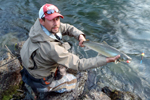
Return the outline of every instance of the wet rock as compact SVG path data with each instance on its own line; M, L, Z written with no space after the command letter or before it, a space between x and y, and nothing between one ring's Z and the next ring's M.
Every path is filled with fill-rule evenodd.
M111 99L112 100L142 100L139 96L134 94L135 93L121 91L110 89L112 88L107 87L103 87L102 90L104 93L108 95Z
M79 99L84 100L111 100L106 94L101 91L91 90L86 94L82 95L83 96Z

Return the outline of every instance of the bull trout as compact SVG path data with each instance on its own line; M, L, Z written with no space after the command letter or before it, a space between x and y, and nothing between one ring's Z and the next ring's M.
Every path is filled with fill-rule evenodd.
M122 62L120 61L125 62L129 63L132 59L132 58L127 55L126 54L111 46L105 43L100 43L89 41L85 41L84 40L83 45L95 51L104 56L109 57L113 57L119 55L120 55L120 58L116 61L115 62L115 63Z

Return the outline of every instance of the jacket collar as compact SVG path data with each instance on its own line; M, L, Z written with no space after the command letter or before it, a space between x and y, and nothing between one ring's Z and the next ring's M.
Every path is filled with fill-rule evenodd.
M39 42L50 41L54 41L56 40L48 36L47 35L43 30L39 21L39 18L38 18L32 27L29 33L29 38L30 38L32 42Z
M42 29L46 34L52 38L57 40L56 36L48 31L43 25L41 25ZM60 37L58 38L62 39L62 35L59 31L58 33L55 33Z

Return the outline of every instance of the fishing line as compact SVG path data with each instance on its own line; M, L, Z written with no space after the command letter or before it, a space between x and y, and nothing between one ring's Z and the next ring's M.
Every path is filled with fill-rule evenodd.
M19 58L20 56L16 58L0 66L1 67L7 64L8 64L13 61Z

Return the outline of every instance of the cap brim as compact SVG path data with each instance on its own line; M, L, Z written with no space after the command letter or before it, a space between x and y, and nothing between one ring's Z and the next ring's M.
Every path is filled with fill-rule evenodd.
M51 20L57 17L65 18L59 13L54 13L52 14L46 15L45 18L49 20Z

